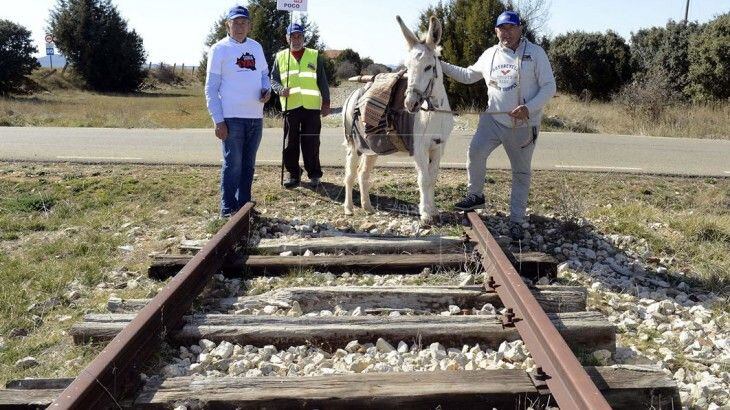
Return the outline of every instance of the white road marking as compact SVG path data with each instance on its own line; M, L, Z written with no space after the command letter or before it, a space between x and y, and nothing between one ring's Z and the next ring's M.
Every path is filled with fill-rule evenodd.
M464 163L456 163L442 162L440 165L443 167L464 167L467 165ZM415 163L413 161L409 162L398 162L392 161L390 162L386 162L386 164L391 165L415 166Z
M94 157L72 156L57 156L56 159L75 160L108 160L115 161L113 160L132 161L140 161L144 158L128 157Z
M616 170L635 171L639 171L643 170L642 168L628 167L623 167L601 166L579 165L555 165L556 168L567 169L584 169L607 170Z

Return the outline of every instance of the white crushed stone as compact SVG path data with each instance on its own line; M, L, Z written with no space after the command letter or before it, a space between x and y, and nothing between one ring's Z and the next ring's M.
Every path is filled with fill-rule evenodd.
M236 376L248 377L267 376L275 377L329 375L334 374L408 372L415 371L497 369L524 369L532 372L535 366L522 341L503 342L496 351L479 345L465 345L460 348L447 348L439 343L434 343L425 348L415 344L409 346L405 341L399 341L397 350L387 341L381 338L375 344L352 341L342 349L338 349L333 353L311 346L295 346L280 350L272 346L259 347L234 345L224 342L218 345L203 339L199 344L181 348L181 354L170 364L163 368L163 376L170 378L188 376L209 377ZM198 348L202 349L199 354L193 354ZM219 351L232 352L221 355Z

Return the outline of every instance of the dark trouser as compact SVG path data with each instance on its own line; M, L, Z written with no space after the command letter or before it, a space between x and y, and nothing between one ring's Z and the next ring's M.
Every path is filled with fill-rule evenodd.
M289 174L291 179L300 180L302 171L299 165L299 159L300 145L305 169L310 179L322 177L322 173L319 156L321 123L320 114L321 110L310 110L301 107L284 112L284 132L287 137L287 142L284 152L284 165Z

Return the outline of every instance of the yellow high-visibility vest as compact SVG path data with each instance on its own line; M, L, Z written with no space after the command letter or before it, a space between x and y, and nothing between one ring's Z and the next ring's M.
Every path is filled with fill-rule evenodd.
M280 97L282 109L291 110L299 107L303 107L307 109L317 110L321 110L322 98L317 83L317 72L318 50L306 48L299 62L293 56L289 57L289 50L287 49L278 52L276 57L278 64L281 81L282 86L290 88L289 97Z

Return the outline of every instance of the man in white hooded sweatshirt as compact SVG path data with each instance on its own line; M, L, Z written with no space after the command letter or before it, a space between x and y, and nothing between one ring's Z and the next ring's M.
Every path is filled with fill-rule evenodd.
M472 66L464 68L442 62L443 73L461 83L471 84L484 79L488 87L488 108L480 117L479 125L468 150L468 190L466 198L454 205L458 210L471 210L485 207L484 188L487 158L500 144L504 146L512 167L512 188L510 206L510 235L515 240L523 239L523 227L531 177L531 161L541 122L543 108L556 92L555 78L546 53L541 47L522 37L522 27L519 15L512 11L506 11L498 17L495 28L499 43L487 49Z

